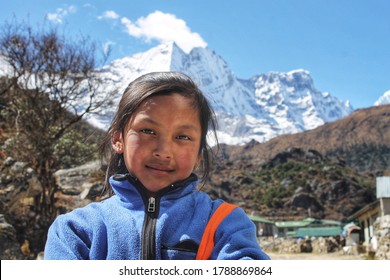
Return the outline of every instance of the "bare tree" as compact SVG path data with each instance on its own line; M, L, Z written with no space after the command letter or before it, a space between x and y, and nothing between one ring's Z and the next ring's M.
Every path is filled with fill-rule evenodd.
M37 172L44 189L41 195L36 200L36 210L48 224L57 215L54 206L54 195L57 190L53 175L53 171L59 166L59 159L54 156L54 147L71 127L82 120L88 114L96 112L110 104L114 92L105 92L102 88L102 77L98 69L105 63L107 57L103 52L99 54L95 43L84 37L80 37L76 40L71 40L60 34L56 28L44 26L35 30L28 24L15 21L6 24L1 28L0 39L0 56L8 68L7 77L3 79L2 88L0 94L6 101L1 110L6 110L8 115L13 117L16 133L12 141L14 152L30 162Z

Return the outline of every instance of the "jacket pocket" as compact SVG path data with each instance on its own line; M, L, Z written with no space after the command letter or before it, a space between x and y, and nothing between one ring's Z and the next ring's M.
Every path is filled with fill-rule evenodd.
M173 245L171 245L163 244L161 250L161 254L162 259L171 260L195 260L199 245L192 240L185 240Z

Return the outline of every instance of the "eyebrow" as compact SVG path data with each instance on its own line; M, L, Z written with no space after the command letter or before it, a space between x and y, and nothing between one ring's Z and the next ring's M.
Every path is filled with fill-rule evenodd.
M141 117L141 121L144 121L150 123L154 125L159 125L159 123L153 119L147 116L143 116L145 117Z
M196 126L195 126L191 124L185 124L178 127L185 130L197 130Z
M141 118L141 121L144 121L153 125L155 125L159 126L160 124L160 123L151 118L147 116ZM179 129L188 130L197 130L197 127L195 125L191 124L184 124L179 126Z

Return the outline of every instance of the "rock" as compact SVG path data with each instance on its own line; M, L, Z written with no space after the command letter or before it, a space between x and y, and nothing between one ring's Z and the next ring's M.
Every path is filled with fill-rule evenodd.
M380 217L375 221L374 226L376 235L377 243L377 249L375 254L375 258L377 259L384 260L390 260L390 215L386 215L382 217Z
M58 170L55 174L54 173L58 187L58 191L55 195L56 201L56 206L59 210L59 213L63 213L68 212L76 208L82 207L96 200L103 195L104 182L101 179L100 181L92 180L92 174L93 174L100 170L100 165L99 161L94 161L75 168Z
M16 232L13 226L7 222L3 214L0 214L0 234L2 237L6 237L10 239L15 239L16 237Z
M4 161L4 166L11 166L15 161L13 158L9 157Z
M296 193L298 194L294 194L291 200L291 206L304 208L305 209L310 209L314 211L318 211L323 210L323 207L314 196L311 195L306 193Z
M332 182L331 183L331 190L329 195L337 199L337 198L347 195L350 190L350 185L344 180L340 180Z
M11 170L11 175L14 175L16 177L22 177L24 174L25 168L26 168L28 164L25 162L15 162L15 163L11 165L10 172Z
M16 231L14 227L6 221L6 220L3 214L0 214L0 259L5 260L12 260L19 259L17 260L27 259L27 257L26 256L22 254L19 243L17 242L16 235Z
M300 251L300 252L305 253L309 253L313 252L313 250L312 241L310 239L307 239L300 241L299 245Z
M31 177L27 179L27 182L29 187L26 194L29 197L34 197L41 193L43 189L42 186L41 182L39 181L37 175L36 177L35 173L31 172Z
M17 199L21 198L30 197L34 197L40 194L42 190L42 186L34 170L28 166L26 162L17 162L9 158L4 162L4 163L0 170L2 170L0 178L0 201L7 204L9 202L14 203Z
M70 195L80 195L85 189L89 188L94 184L89 182L91 177L91 174L99 170L100 170L100 165L99 161L94 161L83 165L69 169L63 169L56 171L54 175L59 189L63 194Z
M262 167L265 168L271 168L280 164L286 163L290 160L295 160L304 161L313 164L323 162L324 158L318 151L312 150L306 150L299 148L289 148L285 151L281 152L277 154L267 163Z

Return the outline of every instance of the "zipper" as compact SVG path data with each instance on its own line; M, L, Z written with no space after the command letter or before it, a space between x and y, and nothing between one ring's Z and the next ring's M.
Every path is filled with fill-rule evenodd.
M158 196L157 199L154 197L148 197L146 205L146 211L145 218L143 226L142 235L142 249L141 254L142 260L156 260L156 227L158 215L158 210L157 203L159 204L160 199Z
M156 209L156 199L154 197L150 197L148 201L148 213L154 213Z
M178 184L174 184L161 190L157 192L155 197L150 197L146 189L138 179L129 174L125 175L130 182L140 193L145 205L145 217L142 230L141 258L141 260L156 260L156 226L160 208L160 200L163 195L173 190L185 186L189 182L197 179L196 175L192 175L187 179Z

